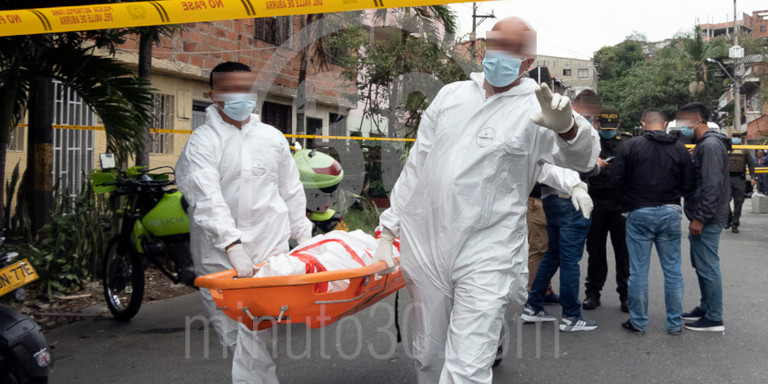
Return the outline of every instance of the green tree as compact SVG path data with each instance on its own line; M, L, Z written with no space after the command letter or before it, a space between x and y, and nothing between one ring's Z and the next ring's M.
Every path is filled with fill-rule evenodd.
M639 127L642 113L646 108L653 107L660 108L670 122L675 117L675 113L680 105L688 103L691 98L688 92L688 85L693 78L692 74L684 72L673 72L666 80L662 81L657 76L658 71L667 64L662 59L652 59L635 63L629 70L626 75L617 81L611 82L610 86L618 89L614 90L619 96L615 102L615 106L619 109L621 116L621 126L625 128Z
M662 81L668 78L676 71L684 71L693 72L695 76L694 80L689 84L689 91L696 101L704 101L712 93L708 91L709 78L708 73L715 69L712 64L706 61L710 58L717 59L727 55L727 48L722 40L714 40L710 42L703 41L700 26L696 25L692 33L685 33L678 35L672 44L659 51L659 58L663 60L659 72L659 76Z
M596 66L599 73L599 78L601 81L614 79L623 77L631 67L635 63L646 59L642 44L636 40L628 39L615 46L605 46L595 52L593 61Z
M85 103L97 113L105 125L108 149L123 157L141 150L145 144L141 129L146 123L153 104L148 84L138 79L128 67L109 57L93 55L95 50L106 46L114 53L114 43L119 40L119 31L108 30L82 33L69 33L4 37L0 38L0 179L4 179L5 169L5 153L11 129L19 124L25 113L30 116L28 148L28 167L32 180L29 211L32 216L34 229L41 227L48 215L52 196L52 129L51 125L52 107L52 80L57 80L68 86L82 97ZM45 1L5 1L0 6L2 10L47 6ZM60 5L79 5L87 2L79 1L63 1ZM3 192L0 188L0 202Z

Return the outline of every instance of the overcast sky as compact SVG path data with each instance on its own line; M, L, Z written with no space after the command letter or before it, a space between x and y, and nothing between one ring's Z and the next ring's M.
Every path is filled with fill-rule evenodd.
M478 14L490 14L492 9L497 17L519 16L529 21L538 33L538 54L577 58L589 58L602 46L618 44L634 31L643 32L651 42L671 37L679 31L692 30L698 17L700 23L706 23L707 17L714 18L714 23L726 22L726 13L729 21L733 21L733 0L649 0L637 1L591 0L572 1L554 0L539 1L533 0L502 0L478 2ZM451 4L458 16L461 36L470 34L472 26L472 3ZM753 11L768 10L768 0L737 0L737 11L740 17L743 12L751 15ZM487 18L477 29L477 37L485 37L485 32L491 29L497 20Z

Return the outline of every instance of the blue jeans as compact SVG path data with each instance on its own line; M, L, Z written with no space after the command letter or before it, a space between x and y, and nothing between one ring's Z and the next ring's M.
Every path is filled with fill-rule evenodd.
M712 223L704 225L701 235L695 236L689 235L692 265L696 269L701 293L701 301L698 307L706 313L705 317L710 320L716 322L722 321L722 280L720 266L720 259L718 254L720 233L724 227L724 223Z
M681 271L682 258L681 253L681 212L669 207L661 206L640 209L630 212L626 222L626 241L629 252L630 268L630 275L628 283L628 303L632 325L639 330L644 331L648 323L648 279L652 247L655 243L665 280L664 284L666 311L666 325L669 331L681 330L682 324L682 304L684 292L684 283Z
M584 218L581 211L576 211L570 198L561 198L555 195L546 197L543 201L543 207L547 222L548 248L543 257L534 280L527 303L537 311L543 310L543 300L550 281L560 267L560 295L563 317L573 317L581 315L581 304L578 299L580 271L579 264L583 254L587 234L589 230L591 221Z

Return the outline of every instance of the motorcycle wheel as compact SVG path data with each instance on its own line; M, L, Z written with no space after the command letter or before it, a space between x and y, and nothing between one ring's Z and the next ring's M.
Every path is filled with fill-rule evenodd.
M140 254L134 250L132 241L123 255L119 255L118 249L119 235L111 239L107 248L104 260L104 268L103 281L105 298L109 309L116 320L127 321L134 317L142 304L145 282L143 260Z

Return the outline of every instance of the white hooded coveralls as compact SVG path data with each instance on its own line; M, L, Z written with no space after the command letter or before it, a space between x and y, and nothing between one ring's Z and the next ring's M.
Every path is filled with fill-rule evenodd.
M491 365L494 359L504 316L509 303L519 310L527 299L527 251L526 202L544 163L551 163L581 171L593 169L600 147L592 147L597 134L585 119L573 113L579 129L576 137L567 143L550 129L538 126L530 120L542 111L534 92L537 83L526 78L516 87L486 99L482 73L472 73L470 81L452 83L442 89L422 116L417 139L390 197L391 207L382 214L379 223L401 238L401 266L413 304L409 310L413 320L413 348L419 383L492 383Z
M277 129L259 121L258 115L252 113L248 123L240 130L222 120L215 104L206 109L206 123L196 129L189 139L176 165L176 182L189 205L191 250L197 276L233 269L224 248L239 239L254 264L263 262L270 256L288 252L288 240L311 236L312 223L306 218L306 200L296 164L291 156L287 140ZM277 383L276 367L272 357L272 331L268 330L255 332L225 316L220 312L207 289L201 289L203 301L223 344L228 346L234 353L232 373L233 383Z

